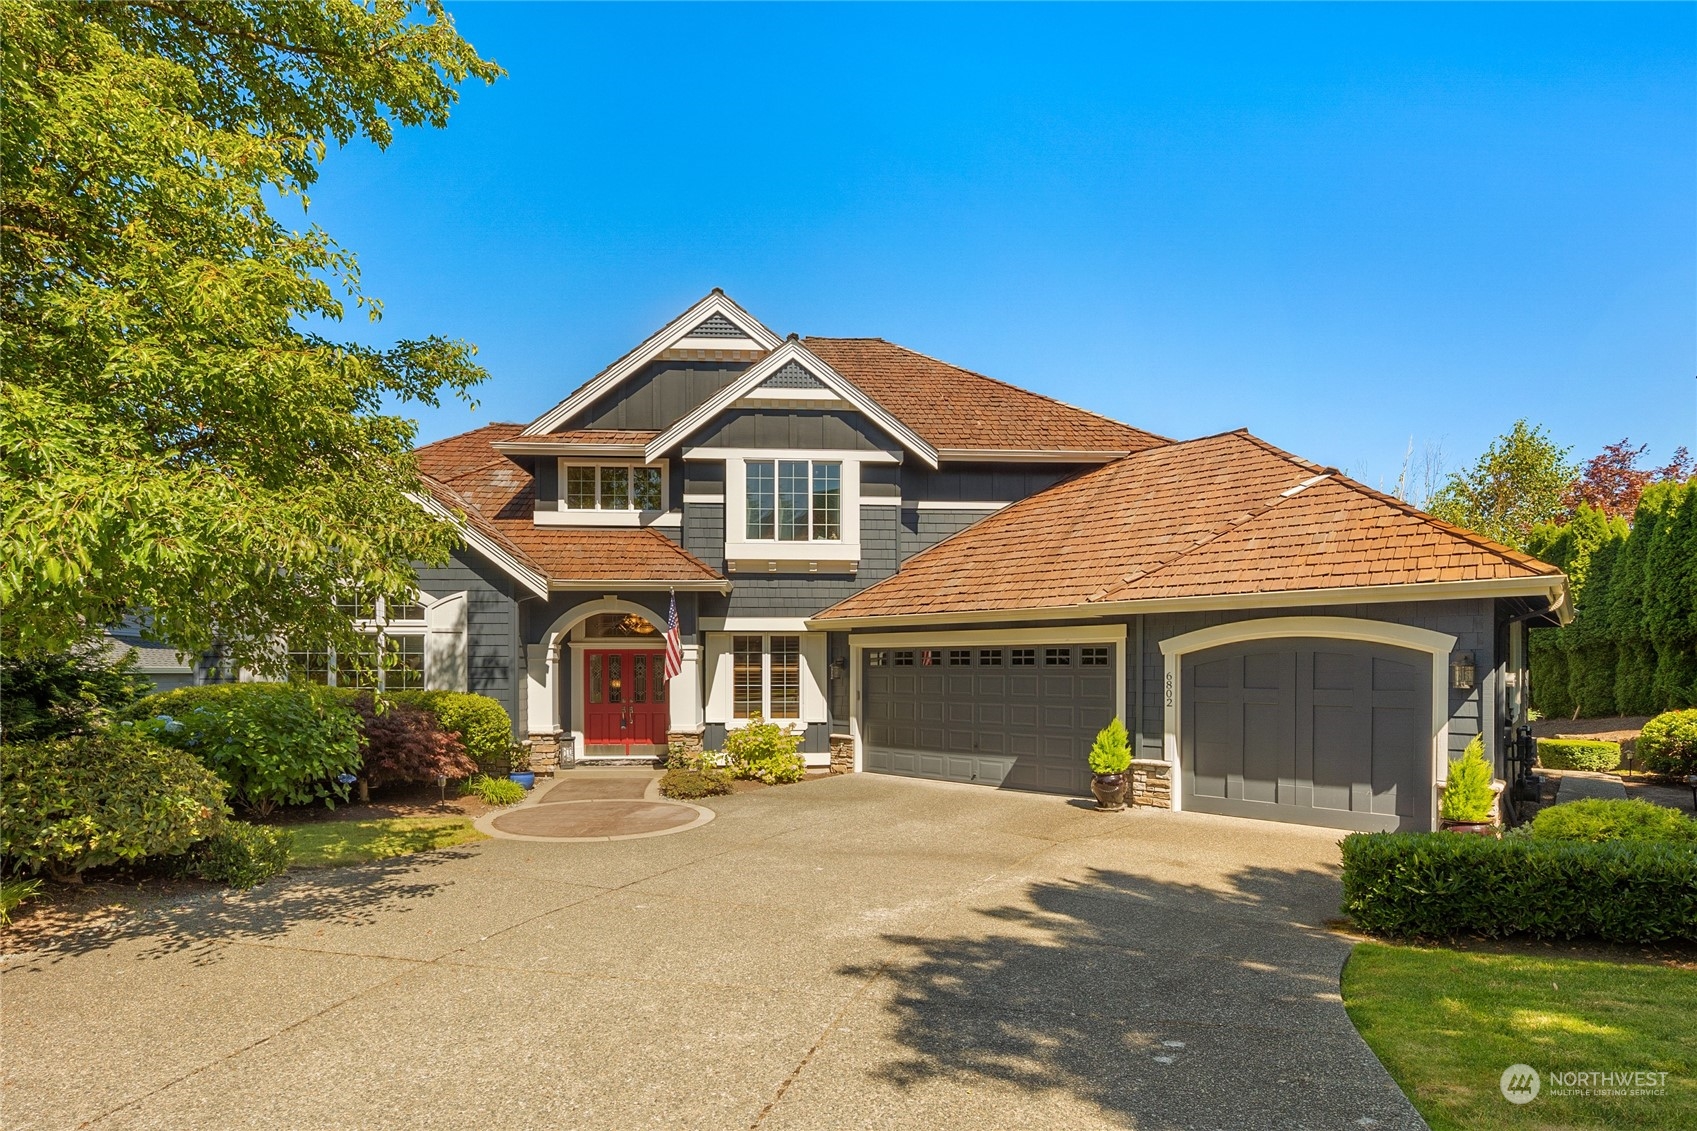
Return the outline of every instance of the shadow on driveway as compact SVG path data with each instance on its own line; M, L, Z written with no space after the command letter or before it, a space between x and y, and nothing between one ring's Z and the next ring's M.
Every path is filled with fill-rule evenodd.
M901 1055L868 1068L870 1078L903 1092L928 1091L942 1082L971 1091L985 1084L1085 1101L1112 1121L1136 1127L1424 1127L1423 1122L1356 1033L1338 998L1338 975L1350 943L1317 925L1316 910L1336 905L1336 878L1328 872L1247 867L1198 885L1094 868L1083 882L1034 882L1022 904L974 910L981 929L886 937L902 954L881 968L851 967L841 972L890 982L885 1005Z

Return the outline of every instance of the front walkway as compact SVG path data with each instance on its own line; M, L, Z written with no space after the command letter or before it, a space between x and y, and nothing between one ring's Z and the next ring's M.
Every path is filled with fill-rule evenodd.
M542 780L522 805L485 814L474 823L484 834L501 839L556 841L592 841L637 839L688 831L713 820L714 812L706 807L665 799L658 793L659 772L651 769L623 767L617 768L584 768L565 771L552 780Z
M718 819L685 835L600 843L489 841L420 858L312 874L240 897L213 895L83 934L50 950L9 955L0 978L3 1118L6 1128L431 1128L977 1129L1046 1128L1420 1128L1418 1117L1353 1030L1338 997L1338 973L1350 944L1322 926L1338 907L1335 832L1166 812L1097 813L1061 798L857 775L714 799Z

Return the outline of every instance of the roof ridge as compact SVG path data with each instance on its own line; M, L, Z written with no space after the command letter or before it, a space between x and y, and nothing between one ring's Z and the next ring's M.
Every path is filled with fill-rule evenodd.
M848 338L831 339L820 336L808 336L816 340L857 341L877 341L943 366L1036 398L1069 410L1091 416L1097 419L1167 444L1175 443L1171 438L1142 429L1101 413L1077 406L1048 395L965 367L884 338Z
M1342 485L1389 505L1405 514L1423 521L1458 537L1472 545L1485 550L1516 564L1551 566L1534 556L1497 542L1477 532L1434 516L1394 496L1376 489L1339 472L1331 476Z

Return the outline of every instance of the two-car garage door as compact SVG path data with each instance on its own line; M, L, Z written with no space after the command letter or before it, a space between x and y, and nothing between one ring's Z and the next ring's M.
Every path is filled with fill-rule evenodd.
M1096 733L1115 712L1114 650L1108 645L1036 644L1015 646L935 647L866 650L863 661L865 769L875 772L1079 795L1088 794L1089 773L1085 758Z

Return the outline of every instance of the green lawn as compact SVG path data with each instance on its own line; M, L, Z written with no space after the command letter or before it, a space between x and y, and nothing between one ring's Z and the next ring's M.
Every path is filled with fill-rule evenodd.
M353 864L436 849L486 839L465 817L417 817L359 821L325 821L292 826L295 840L290 862L293 867L317 867Z
M1535 952L1501 953L1369 943L1358 944L1343 971L1342 988L1347 1011L1364 1038L1435 1131L1592 1128L1697 1128L1697 971L1643 962L1565 958ZM1668 1073L1664 1095L1561 1095L1550 1085L1549 1072L1651 1071ZM1541 1094L1523 1106L1509 1104L1498 1089L1503 1069L1518 1062L1534 1068L1541 1078Z

